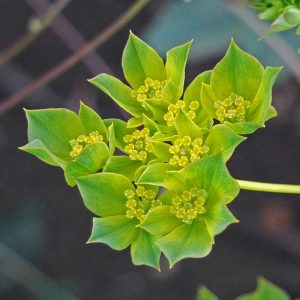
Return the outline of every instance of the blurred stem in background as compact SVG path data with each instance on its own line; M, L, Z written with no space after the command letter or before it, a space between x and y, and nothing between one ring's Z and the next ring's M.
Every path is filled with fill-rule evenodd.
M75 296L69 291L59 285L59 284L42 272L32 264L17 253L4 244L0 242L0 259L1 273L14 282L22 287L33 295L38 299L45 300L61 299L68 300L81 300Z
M146 6L150 0L137 0L134 4L129 7L121 16L92 40L86 44L75 53L65 60L60 64L51 69L43 75L17 92L13 95L3 100L0 104L0 113L4 113L19 103L25 98L40 88L44 85L50 82L72 67L82 59L92 52L96 48L103 44L105 42L117 32L120 30Z
M86 43L85 38L81 35L79 31L75 29L68 19L62 14L59 14L55 19L49 26L53 31L68 48L74 52L75 52ZM99 70L111 74L113 73L111 69L99 54L95 51L94 51L82 61L93 76L99 74ZM47 0L24 0L28 5L39 14L43 13L51 3Z
M267 183L261 182L249 181L241 180L237 180L239 185L241 189L256 191L264 192L281 193L296 194L300 194L300 185L282 184Z
M0 66L8 62L24 50L49 27L49 26L61 12L72 0L56 0L58 1L51 5L47 11L42 15L38 17L33 17L30 21L28 25L28 32L26 33L12 44L12 45L5 49L0 55Z

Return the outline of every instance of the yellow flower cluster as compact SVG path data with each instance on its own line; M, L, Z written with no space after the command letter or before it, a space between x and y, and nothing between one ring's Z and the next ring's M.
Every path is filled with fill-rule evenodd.
M144 85L140 86L137 90L133 90L130 95L138 100L137 101L141 102L142 103L148 99L161 99L162 95L162 90L166 84L166 80L162 81L156 80L154 80L150 78L146 78L144 82Z
M182 221L182 222L187 224L191 224L194 219L198 216L206 212L204 205L207 197L207 193L205 190L197 188L198 187L194 187L189 190L183 191L180 195L176 195L172 200L172 204L170 208L170 212L176 215L176 217Z
M97 142L102 142L103 140L103 136L98 133L100 132L96 131L94 131L90 133L86 136L84 135L80 135L75 139L70 140L70 143L72 147L70 154L71 157L74 158L78 157L83 150L88 146Z
M162 204L161 200L155 199L156 193L155 191L150 189L146 189L142 186L138 186L135 191L131 190L126 190L124 193L127 199L126 204L127 209L126 213L126 217L130 219L135 218L136 218L141 222L142 222L146 215L150 210L154 208L162 205Z
M136 130L130 135L125 135L123 138L124 142L128 145L125 146L125 152L130 156L128 157L132 160L139 160L143 161L147 159L149 153L153 152L152 147L149 136L150 132L148 128L144 128L141 130Z
M189 110L185 110L186 106L183 100L179 100L174 104L170 104L168 107L168 112L164 115L164 119L167 123L168 126L174 126L175 122L175 119L177 114L180 110L181 109L187 111L187 114L192 120L196 118L196 113L199 107L199 102L195 100L191 102L188 108L189 108Z
M215 102L216 114L217 119L222 123L225 121L228 121L233 123L237 122L241 122L245 121L246 112L250 105L250 102L246 100L241 96L235 95L237 94L232 93L226 98L222 101L217 101Z
M183 167L187 164L191 162L194 162L200 159L206 154L209 152L209 148L210 147L203 145L203 139L201 138L195 138L194 140L189 136L185 136L182 138L178 138L174 141L172 146L169 148L169 152L173 155L169 161L170 165Z

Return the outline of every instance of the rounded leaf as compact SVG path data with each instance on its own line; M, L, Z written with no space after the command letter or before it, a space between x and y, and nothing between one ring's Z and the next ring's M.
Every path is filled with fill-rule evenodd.
M93 226L91 235L87 243L104 243L108 245L113 249L118 250L122 250L128 247L132 242L137 234L137 230L136 225L137 221L134 219L129 219L123 215L114 216L102 218L93 218Z
M87 176L79 178L76 181L85 205L87 208L95 214L103 217L116 215L125 214L126 210L126 203L127 199L124 194L125 191L130 189L135 190L132 184L128 178L124 176L119 174L109 173L102 173Z

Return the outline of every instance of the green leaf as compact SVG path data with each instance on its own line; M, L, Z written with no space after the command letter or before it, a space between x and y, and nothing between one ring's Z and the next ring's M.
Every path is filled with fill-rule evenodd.
M192 101L198 101L200 104L196 117L193 121L194 121L194 123L200 127L206 127L209 122L210 117L206 111L206 110L202 108L201 99L201 91L203 83L208 84L210 83L211 75L212 71L205 71L197 76L186 89L183 97L186 107L190 107L189 106Z
M178 133L181 137L185 136L189 136L193 139L196 138L201 137L203 132L202 129L197 126L186 114L186 113L181 110L177 113L175 120L175 126Z
M126 203L127 199L124 194L125 190L135 190L132 184L128 178L124 176L119 174L109 173L101 173L79 178L76 181L85 205L87 208L95 214L104 217L116 215L125 214L126 210Z
M150 131L150 135L154 135L155 133L159 131L158 124L151 119L147 116L144 113L143 116L143 121L144 127L148 128Z
M183 99L186 104L188 105L193 101L197 100L198 102L201 98L201 91L202 85L203 83L208 84L210 83L211 75L212 71L210 70L211 71L206 71L198 75L190 84L186 89L184 93Z
M166 59L166 64L165 69L166 67L167 78L173 82L176 85L177 89L177 94L175 99L180 99L181 95L182 95L185 77L185 68L189 52L192 42L192 41L189 42L171 49L167 52Z
M197 300L219 300L218 297L205 287L204 286L200 288L197 293Z
M116 139L115 136L114 126L112 123L110 126L109 124L108 131L108 135L109 151L111 157L114 154L115 150Z
M232 178L227 169L224 162L221 154L216 154L218 155L209 156L188 165L184 168L178 172L192 188L193 186L205 189L208 195L206 202L206 208L208 212L212 205L213 206L217 203L221 203L225 202L226 204L230 202L238 195L239 191L239 186L237 182Z
M124 152L124 147L125 149L126 144L123 139L125 135L131 134L133 133L135 129L127 127L127 123L121 120L117 119L105 119L104 122L107 126L113 124L115 137L115 146Z
M130 118L127 122L127 127L130 128L135 128L143 125L143 118L141 117L134 117Z
M282 68L278 67L267 67L264 72L262 80L258 91L249 109L247 120L259 124L263 125L265 121L266 113L271 105L272 95L272 87L278 75Z
M178 227L163 237L157 240L157 245L163 252L167 258L169 262L171 267L177 262L185 258L199 258L208 255L212 248L213 241L208 232L203 222L199 220L194 220L193 224L184 224Z
M202 84L201 95L201 102L204 109L209 115L212 118L216 118L216 113L215 102L219 100L220 100L215 93L213 87L210 85L206 84Z
M41 141L36 139L37 140L34 140L22 147L19 147L19 149L24 151L30 154L34 155L41 160L46 163L53 166L59 166L63 169L67 162L61 160L56 157L51 153Z
M223 59L217 64L213 70L211 78L211 83L219 99L222 100L227 97L232 93L234 93L249 101L253 100L257 92L261 82L263 74L263 66L258 62L256 58L240 49L232 40L228 50Z
M268 107L268 108L265 114L265 118L264 116L265 121L267 121L277 116L277 113L276 109L272 106Z
M134 116L139 117L143 111L143 109L139 103L135 98L131 96L132 89L123 83L119 79L107 74L103 73L93 78L88 80L90 82L101 90L110 97L121 107L128 112Z
M260 124L259 124L251 122L244 122L232 123L225 121L224 124L225 125L229 127L233 130L238 134L250 134L257 130L257 129L265 126Z
M300 9L295 7L288 7L283 14L284 19L287 21L290 26L296 26L300 24ZM300 8L299 4L298 5Z
M149 211L142 223L141 223L137 226L140 227L144 229L150 233L151 234L158 236L162 236L170 232L179 226L183 224L182 223L175 215L170 212L170 206L168 205L162 205L164 206L157 207Z
M107 162L103 170L104 172L117 173L123 175L127 177L132 181L134 180L134 176L136 171L140 166L141 168L142 162L140 161L135 161L131 160L128 156L112 156Z
M161 252L159 248L155 245L156 238L144 230L139 228L138 230L137 228L137 235L131 245L131 255L132 261L134 265L147 265L155 268L159 270L160 270L160 256Z
M154 155L160 159L161 161L165 162L169 162L170 158L171 158L171 154L169 152L170 145L169 144L158 141L154 141L154 140L151 142L152 146Z
M70 140L76 138L81 134L85 134L85 130L78 116L72 111L65 109L44 109L42 110L25 110L28 123L28 137L29 143L37 139L41 141L52 154L64 161L71 161L70 153L71 149Z
M238 135L231 129L223 125L216 125L214 126L213 126L209 135L208 136L205 141L205 145L209 147L209 154L216 154L222 152L224 160L226 161L230 158L233 153L235 149L241 142L245 140L245 138Z
M164 100L168 96L162 95L162 99L158 100L152 99L150 99L143 103L146 105L147 111L153 113L151 114L147 113L147 115L154 120L160 123L163 123L164 121L163 117L167 110L168 106L170 103Z
M164 87L162 91L162 98L158 101L163 101L167 103L169 105L170 103L174 103L181 98L178 95L178 89L177 85L175 85L172 81L168 80Z
M285 291L276 286L272 283L263 278L259 278L258 283L257 289L253 292L239 297L235 300L287 300L291 300L291 298L287 295Z
M233 223L237 223L238 221L233 215L224 203L219 203L218 205L214 205L208 212L203 215L203 219L208 231L212 237L213 237L218 234L225 230L229 225Z
M118 250L122 250L128 247L132 242L136 236L137 232L136 224L138 223L136 219L129 219L123 215L118 215L109 217L101 218L93 218L93 226L91 235L87 243L105 243L113 249Z
M170 171L167 173L167 177L165 179L165 185L169 191L175 192L180 192L184 190L190 188L189 183L187 183L186 178L178 171Z
M109 150L106 144L102 142L98 142L89 146L81 152L79 156L74 160L67 165L65 169L65 175L67 183L71 186L76 186L76 178L96 173L98 171L104 166L109 157Z
M167 172L174 169L172 166L167 163L162 163L161 162L157 163L149 164L140 176L137 183L142 184L148 184L153 185L164 186L164 182L167 175Z
M122 66L124 73L124 75L129 84L135 89L137 89L144 84L145 79L148 78L159 80L166 80L166 74L164 64L162 60L153 48L152 48L143 41L136 36L130 31L130 35L124 50L122 58Z
M102 135L104 139L105 143L108 139L107 134L107 129L101 117L92 109L86 105L82 102L80 102L79 118L80 118L84 127L85 127L86 133L89 133L94 131L98 131L100 135Z

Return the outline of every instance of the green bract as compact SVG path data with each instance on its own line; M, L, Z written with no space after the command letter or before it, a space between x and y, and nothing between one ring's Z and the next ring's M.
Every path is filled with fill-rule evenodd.
M286 292L281 289L270 282L263 278L259 278L256 290L255 291L241 296L235 299L236 300L276 300L291 300L291 299ZM211 292L205 287L203 287L198 290L197 300L218 300L219 298Z
M144 114L159 121L163 121L163 115L169 104L173 103L180 99L183 91L185 72L185 67L191 42L185 44L171 49L167 54L166 65L157 53L148 45L137 37L131 32L123 53L122 64L124 75L130 86L126 85L119 80L107 74L101 74L89 80L93 84L99 88L109 96L125 110L135 117L129 121L133 128L143 123L143 114Z
M210 252L216 235L220 233L229 225L237 221L226 206L240 193L238 183L230 175L226 167L226 163L240 143L246 139L239 134L250 133L264 125L265 121L276 115L276 111L271 105L271 88L280 68L268 67L264 69L256 59L241 50L232 42L226 55L214 69L199 74L184 90L185 68L191 42L167 51L166 64L151 47L131 33L122 57L123 72L129 86L107 74L101 74L89 80L133 116L127 122L117 119L102 120L92 109L81 103L79 114L63 109L52 109L27 111L29 144L21 148L49 164L61 167L64 171L67 182L73 186L77 184L85 205L97 216L94 220L90 243L102 242L119 251L131 246L131 257L134 264L151 266L158 269L161 252L167 257L171 266L182 259L204 257Z
M28 121L28 137L29 143L20 149L36 156L43 161L51 165L60 167L64 170L65 178L69 185L75 186L75 178L97 172L103 167L114 148L113 144L109 143L112 151L108 148L108 140L112 127L109 131L104 124L100 116L90 108L81 102L78 115L71 111L66 109L25 110Z
M281 68L277 67L267 67L265 70L262 65L252 56L243 51L232 41L228 50L225 56L216 66L212 72L210 84L203 84L201 94L203 107L205 108L211 117L228 126L240 134L248 134L253 132L257 129L264 126L266 121L276 116L276 109L271 105L272 93L272 86Z
M156 236L148 233L144 229L137 227L144 218L146 213L154 207L162 205L160 201L156 199L157 189L140 186L136 188L129 179L122 175L111 173L103 173L88 176L78 179L78 186L86 206L90 210L102 218L94 218L92 234L88 242L92 243L99 242L105 243L115 250L121 250L126 248L131 244L131 255L133 263L137 265L145 264L159 269L160 249L155 245Z
M224 164L221 154L208 157L191 164L179 171L169 171L164 183L168 191L161 195L160 199L164 205L152 209L146 216L140 226L152 234L160 236L156 243L166 256L171 265L184 258L189 257L204 257L210 252L214 241L214 236L223 231L228 225L237 221L228 209L226 205L236 197L239 191L239 187L235 180L230 176Z

